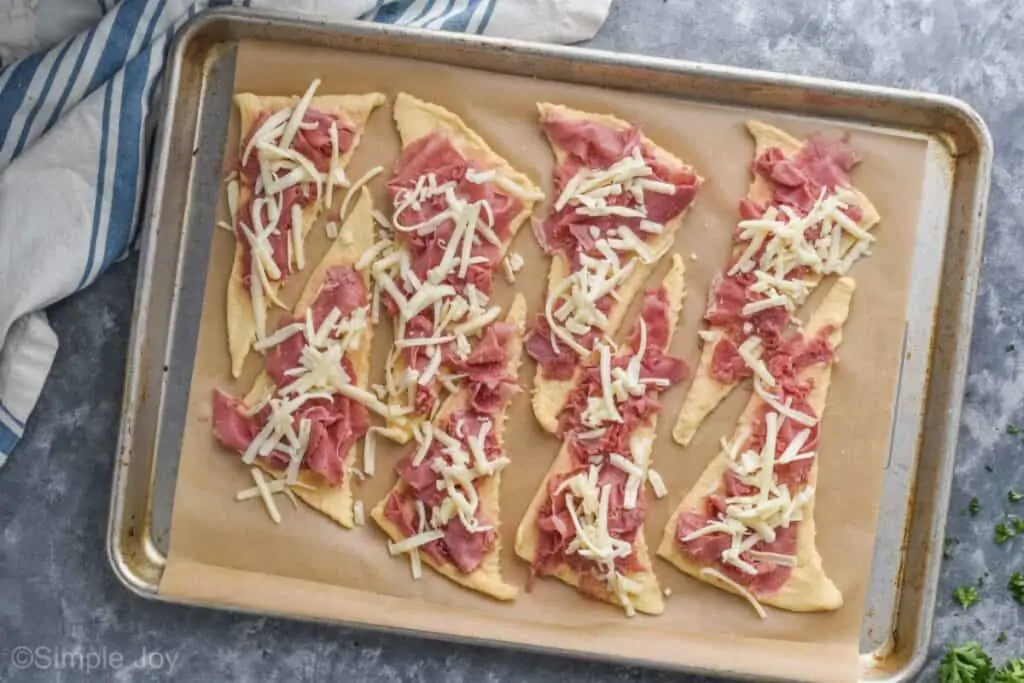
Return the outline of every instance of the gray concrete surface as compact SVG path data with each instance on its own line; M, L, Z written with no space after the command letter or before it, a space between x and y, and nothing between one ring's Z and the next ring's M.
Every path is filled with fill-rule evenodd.
M63 348L20 447L0 475L0 680L75 681L79 680L438 681L658 681L683 679L663 673L471 646L441 645L413 638L369 634L353 630L150 603L124 591L108 569L103 542L136 265L130 258L86 291L50 310ZM992 541L992 527L1005 511L1007 488L1024 489L1024 440L1005 433L1008 422L1024 423L1024 248L1018 223L1024 216L1024 192L1019 171L1024 162L1024 5L1014 0L721 0L619 0L593 47L823 76L940 92L963 98L982 112L996 141L996 163L955 484L948 533L961 541L945 562L930 663L920 680L935 679L938 655L950 642L979 638L998 660L1024 655L1024 608L1010 600L1005 588L1009 572L1024 570L1024 539L998 547ZM10 655L16 646L92 651L105 657L106 669L92 672L40 664L18 671ZM980 604L965 612L951 600L952 588L987 575ZM983 504L977 517L962 514L973 495Z

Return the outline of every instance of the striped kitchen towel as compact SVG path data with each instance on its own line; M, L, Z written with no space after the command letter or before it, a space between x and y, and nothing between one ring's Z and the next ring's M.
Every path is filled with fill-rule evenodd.
M104 0L67 1L47 4L18 0L0 0L0 57L19 52L59 32L61 24L80 26L89 12L96 12L93 26L51 48L28 55L0 70L0 466L14 449L40 393L58 347L58 339L47 322L44 308L91 284L106 268L126 254L136 238L149 131L146 125L170 40L183 23L208 7L223 5L283 9L322 19L354 19L550 42L573 42L591 38L606 18L611 0L294 0L287 2L248 0L125 0L107 9Z

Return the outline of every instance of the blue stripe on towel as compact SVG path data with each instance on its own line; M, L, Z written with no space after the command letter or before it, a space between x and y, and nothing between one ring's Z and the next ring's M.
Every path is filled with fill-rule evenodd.
M102 207L105 194L105 182L111 103L114 81L110 81L105 88L101 136L99 148L99 159L97 173L97 189L93 212L93 220L89 251L84 271L76 289L80 289L87 284L92 269L96 248L96 243L102 218Z
M143 118L144 97L129 97L122 100L115 157L115 168L108 229L103 260L104 267L116 261L128 246L136 213L137 189L141 170L139 166L141 159L139 152L145 134ZM124 72L123 89L125 93L142 93L146 85L152 50L146 49L130 61ZM144 37L144 45L149 45L167 0L159 0Z
M382 6L373 19L373 22L393 24L410 8L415 0L397 0L393 2L389 2Z
M445 20L441 27L443 30L450 31L465 32L473 16L480 5L480 0L469 0L469 4L463 10L451 17Z
M12 125L15 114L21 106L32 83L37 70L45 57L49 53L41 52L29 56L10 66L11 74L6 84L0 92L0 150L4 147L5 142Z
M42 108L46 103L54 81L61 67L66 56L74 41L69 39L60 50L47 76L41 92L34 106L25 121L17 144L11 157L17 157L23 150L36 118Z
M90 81L87 92L92 92L111 79L114 74L123 67L126 58L136 34L138 25L142 18L147 2L132 2L126 0L119 5L115 12L114 21L110 24L102 54Z
M4 464L21 437L8 428L2 423L0 423L0 467Z
M477 34L482 34L484 33L493 14L497 1L498 0L488 0L488 4L481 22L477 30Z
M51 112L50 116L44 127L43 132L50 129L62 113L69 97L77 82L84 63L90 51L98 27L94 27L86 32L84 41L65 87L57 103Z
M430 11L434 7L435 0L427 0L427 4L420 12L412 21L411 23L417 22L424 18Z
M0 412L4 415L6 420L8 420L14 424L18 429L24 429L24 423L20 420L0 401Z

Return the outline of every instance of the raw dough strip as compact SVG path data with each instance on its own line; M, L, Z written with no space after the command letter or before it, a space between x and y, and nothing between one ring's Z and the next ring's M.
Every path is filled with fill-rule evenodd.
M710 565L698 561L688 553L683 552L677 534L680 518L685 513L706 515L708 496L723 496L724 477L732 470L734 474L746 465L742 451L766 402L755 392L740 418L732 439L712 461L669 519L657 553L683 572L717 587L743 596L750 600L788 610L800 612L834 610L843 605L843 595L825 573L815 542L814 491L817 483L818 457L813 453L806 483L788 491L792 499L805 501L793 523L797 523L795 563L771 553L759 555L746 549L735 558L739 564L746 563L758 571L765 564L777 571L792 571L779 589L758 595L745 588L737 589L738 584L731 579L723 581L720 574L725 566L734 567L738 564L724 564L722 559ZM812 340L826 334L829 347L834 351L842 341L842 328L847 318L855 285L852 279L844 277L837 281L805 327L804 340ZM805 366L796 374L796 381L811 388L806 402L819 420L824 413L834 357L830 355L828 360ZM769 495L768 500L778 500L780 490L775 468L793 454L787 449L768 470L762 462L755 465L760 468L752 478L771 473L773 483L767 489L778 492ZM730 536L722 527L735 523L727 512L706 529ZM764 533L742 525L746 544L765 541ZM765 419L782 417L770 410L765 413ZM765 452L776 450L772 442ZM799 441L798 435L790 443Z
M227 286L227 329L233 376L239 378L252 345L266 335L266 314L272 304L281 305L277 295L287 277L263 250L259 254L252 251L256 244L266 245L275 227L258 225L263 209L257 209L255 219L243 211L255 193L255 202L268 202L266 212L272 221L289 221L302 231L288 239L289 269L301 270L304 264L304 241L325 207L327 191L336 184L347 184L343 171L357 148L370 113L386 100L383 94L313 96L319 81L315 81L303 97L267 97L246 93L237 94L234 99L240 115L240 164L259 158L260 174L254 183L242 172L228 180L229 205L236 234L234 262ZM331 154L336 164L327 174L320 173L307 158L293 148L294 136L310 111L329 115L355 130L350 146L342 155ZM303 208L294 203L287 215L280 215L285 187L296 181L300 191L317 196ZM264 111L270 114L258 130L256 125ZM247 252L251 252L252 269L245 269Z
M319 296L327 271L339 267L353 267L364 252L372 248L374 239L372 211L373 207L369 192L363 187L356 205L348 217L338 237L313 271L293 309L295 318L301 320L307 317L307 310ZM296 483L279 489L291 492L310 506L346 528L350 528L355 524L353 504L352 477L359 444L355 442L342 457L341 469L342 478L339 486L327 486L318 474L306 468L299 469ZM372 324L366 324L358 334L358 342L348 346L343 355L352 368L354 389L366 393L369 382L370 355L374 330ZM280 395L271 376L265 370L257 376L251 389L241 402L244 413L254 415L271 397ZM275 477L284 477L286 473L268 466L265 457L256 457L254 464ZM363 283L369 293L369 278L363 274ZM343 324L345 320L337 319L336 324ZM296 334L307 335L303 330ZM285 401L294 399L285 396Z
M454 582L503 601L513 600L519 590L502 579L500 559L501 549L500 536L495 528L493 544L485 554L479 566L469 573L462 573L454 563L440 563L427 553L413 547L408 549L413 568L413 577L418 578L420 564L425 563L439 573ZM478 499L479 510L497 528L500 522L500 496L501 466L495 466L495 462L508 461L504 449L505 425L514 392L510 392L503 400L498 411L491 416L489 432L495 436L500 455L490 461L494 471L490 474L473 471L472 479L469 483ZM433 439L442 439L438 434L448 417L459 410L467 410L472 399L472 387L464 386L445 399L435 419L420 431L419 443L412 447L409 454L413 459L426 453ZM389 547L393 554L405 551L401 544L411 538L387 516L386 509L389 498L397 496L402 505L411 505L407 498L411 491L409 484L400 478L395 486L371 511L371 516L390 538ZM504 376L513 379L517 377L522 355L522 334L526 311L525 298L517 294L504 321L514 326L514 332L507 338L504 347L507 358ZM420 519L419 537L425 538L444 537L446 524L433 524L434 511L423 507L417 515ZM473 434L460 439L457 434L453 437L465 450L474 450L468 443ZM460 495L469 494L468 489L464 486L457 490ZM450 466L455 460L450 456L445 460ZM480 449L484 446L485 436L480 438ZM459 521L457 517L451 517L449 521Z
M644 526L642 521L635 535L635 544L627 549L641 569L627 574L611 570L614 564L594 562L594 576L580 572L564 561L552 571L545 572L580 590L587 595L624 608L628 616L638 612L657 615L664 611L664 599L652 566L645 540ZM541 538L538 525L540 511L549 499L551 482L575 469L569 447L571 437L567 437L555 460L536 493L517 531L516 554L533 566L537 560ZM607 454L600 464L593 464L591 469L599 473L601 467L617 467L638 470L638 507L643 507L647 480L660 482L660 477L650 468L657 421L656 413L635 428L629 436L630 444L641 447L627 457L623 454ZM683 261L678 254L673 254L671 269L660 285L668 302L668 340L665 345L666 351L679 320L685 293ZM624 346L618 351L621 356L631 356L638 351ZM626 542L610 537L612 546ZM583 541L580 551L589 549L589 541ZM586 438L590 434L576 433L575 438ZM637 454L645 461L638 463ZM615 426L608 422L603 428ZM606 507L610 501L602 501ZM559 491L560 496L568 491ZM596 576L603 571L605 576Z
M577 211L601 212L600 205L608 199L624 193L644 198L669 191L673 186L650 177L652 162L693 181L686 191L696 193L703 181L693 168L637 131L633 124L614 116L589 113L550 103L538 103L540 121L561 120L608 128L622 135L636 135L638 144L634 152L610 167L609 171L622 167L615 177L586 181L587 174L603 175L600 168L584 168L568 182L552 208L552 212L583 202L598 207L578 206ZM647 220L645 209L636 228L597 242L598 252L588 254L591 273L601 273L602 269L617 272L615 284L605 293L616 297L609 311L587 326L600 332L599 338L609 339L617 333L631 303L662 256L670 250L676 233L692 203L692 193L689 202L662 226ZM593 361L591 349L580 347L569 332L559 329L552 331L549 343L556 354L564 348L578 356L572 376L565 379L545 376L542 366L537 366L532 400L535 417L548 432L556 433L559 414L578 380L581 364ZM552 302L565 296L573 289L579 289L580 267L574 271L567 252L562 248L553 254L548 280L547 301ZM559 168L569 159L569 153L549 137L549 142Z
M418 150L425 155L450 152L459 155L471 165L462 182L491 186L494 192L519 201L519 211L508 219L507 235L501 240L492 229L495 225L494 208L487 199L475 200L461 194L455 182L439 182L433 171L420 174L413 186L396 191L395 206L384 249L364 259L375 279L375 296L397 308L394 318L396 345L389 356L383 394L393 411L387 427L404 432L406 440L433 417L443 401L443 394L457 391L462 377L445 359L448 352L465 359L472 345L471 340L481 336L502 313L489 296L472 285L470 267L487 267L493 275L520 227L526 222L536 202L544 197L533 182L490 148L461 118L441 107L400 92L395 101L394 116L404 150ZM412 270L414 260L405 244L407 234L430 235L449 225L453 226L440 262L423 274ZM406 225L422 205L443 200L447 209L421 223ZM413 320L425 312L431 315L432 335L409 331ZM407 366L407 355L413 351L425 355L427 362L420 370ZM480 254L486 249L497 248L497 258L491 262ZM421 393L426 395L431 408L425 410Z
M710 325L702 332L703 348L695 375L679 413L673 432L674 441L684 446L689 444L702 422L741 381L724 381L716 377L713 371L716 346L728 328ZM854 187L844 187L819 199L815 206L823 208L839 199L857 207L862 215L858 223L847 219L845 231L838 222L833 227L831 218L826 219L822 224L843 237L832 244L825 272L843 272L864 253L873 238L868 234L880 221L879 214L868 198ZM755 160L773 148L781 150L787 160L794 158L808 142L797 140L779 129L757 121L749 121L746 126L755 143ZM784 277L785 284L776 284L780 289L771 292L784 295L779 301L791 312L802 303L822 280L823 274L810 268L804 277ZM747 198L759 206L768 206L773 196L772 187L764 178L755 173ZM735 246L723 278L754 252L754 244L746 240ZM738 348L751 336L745 329L743 339L733 340ZM767 291L772 281L766 277L759 286ZM715 308L713 289L709 296L709 311ZM739 226L755 224L761 221L742 221ZM761 353L754 344L754 355ZM774 215L775 207L767 210ZM856 240L854 234L865 238Z

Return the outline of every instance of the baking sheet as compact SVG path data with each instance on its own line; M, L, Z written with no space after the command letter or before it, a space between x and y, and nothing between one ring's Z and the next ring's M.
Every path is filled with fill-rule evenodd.
M683 576L659 559L654 569L671 593L664 616L626 620L618 609L584 599L559 581L543 580L508 606L463 590L428 572L419 583L410 580L407 559L387 557L383 535L373 526L345 532L311 510L283 508L284 524L273 526L258 502L234 503L233 492L250 485L246 468L214 442L210 429L210 392L215 385L241 395L259 368L254 357L240 382L230 382L224 328L224 287L231 258L232 236L215 230L175 498L168 565L159 590L165 595L297 614L513 642L670 664L816 680L854 679L863 601L870 569L877 501L889 438L891 409L901 354L907 282L927 147L923 137L856 129L852 141L867 160L853 179L875 202L883 216L876 253L852 270L859 284L823 424L818 508L819 544L827 570L847 597L846 607L833 614L795 615L773 610L768 621L758 621L743 601ZM240 45L235 90L277 95L302 92L314 76L324 79L321 93L382 91L392 97L402 89L455 110L515 166L550 189L551 155L536 125L535 102L546 99L589 110L615 113L641 125L649 136L696 167L708 179L677 238L677 249L687 257L689 295L674 350L694 362L708 283L727 259L737 200L746 192L752 145L742 126L750 111L474 71L407 60L266 44ZM706 423L688 450L673 445L668 434L686 387L667 393L655 461L672 493L653 503L647 526L648 544L656 547L664 521L716 451L718 436L730 433L749 391L737 390ZM512 554L511 536L560 443L537 426L524 395L514 405L508 445L513 464L503 477L504 566L507 579L523 586L529 568ZM399 147L387 107L374 115L349 172L353 179L379 163L390 169ZM547 261L525 229L512 246L527 258L518 284L533 311L539 310ZM398 449L379 449L378 475L356 493L369 509L391 485ZM758 116L800 136L819 130L838 133L836 126L794 117ZM323 254L327 240L319 229L312 234L310 254ZM285 301L293 301L304 280L300 274L286 291ZM385 208L382 178L371 185L379 206ZM226 159L236 152L237 129L231 128ZM534 365L526 363L520 378L528 388ZM382 326L376 358L390 341ZM827 288L827 282L806 307L811 310ZM508 288L499 285L499 300L508 301Z

